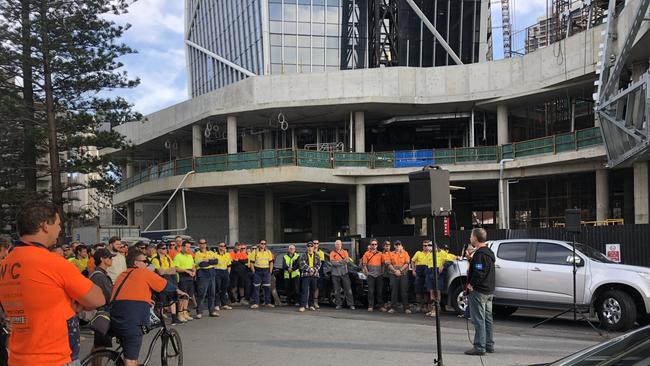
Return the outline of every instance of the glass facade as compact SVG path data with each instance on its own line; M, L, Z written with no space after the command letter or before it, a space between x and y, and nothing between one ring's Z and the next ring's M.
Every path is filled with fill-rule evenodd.
M300 73L331 71L340 69L341 25L341 0L269 0L269 15L271 74Z
M187 0L188 40L255 74L259 75L264 73L261 8L262 0L231 0L227 1L219 0ZM212 56L191 46L187 46L188 66L192 97L214 90L246 78L244 73L222 62L218 61Z

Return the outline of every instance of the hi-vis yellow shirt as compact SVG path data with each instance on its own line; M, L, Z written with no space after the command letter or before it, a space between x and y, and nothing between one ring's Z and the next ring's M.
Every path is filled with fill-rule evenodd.
M255 250L249 256L250 263L254 263L254 266L260 268L269 268L271 263L274 258L272 252L268 250L263 251Z
M413 266L420 266L427 265L428 267L428 264L433 262L432 256L432 252L428 252L426 253L422 251L417 251L411 259Z
M215 253L215 257L218 261L217 265L214 268L222 270L226 270L227 268L231 266L232 262L232 257L231 259L230 253L227 252L223 254L217 253Z
M206 250L205 252L197 251L194 256L194 261L198 269L209 269L216 268L216 265L201 266L198 265L202 262L211 260L216 259L216 254L215 252L210 250Z

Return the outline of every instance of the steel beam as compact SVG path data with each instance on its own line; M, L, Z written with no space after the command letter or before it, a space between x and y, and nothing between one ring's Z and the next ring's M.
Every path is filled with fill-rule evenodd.
M429 30L431 31L434 36L447 52L457 65L462 65L463 63L446 41L439 33L431 22L419 8L413 0L405 0L422 21Z
M256 74L220 56L213 52L208 50L189 40L185 40L186 44L202 52L220 62L248 76L256 76Z

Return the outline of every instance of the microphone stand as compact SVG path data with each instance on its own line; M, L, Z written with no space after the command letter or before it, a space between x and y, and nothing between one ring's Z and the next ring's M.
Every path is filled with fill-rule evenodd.
M435 296L433 302L436 313L435 318L436 343L437 349L437 358L434 357L434 365L443 366L442 345L441 340L440 315L440 306L439 302L440 300L438 296ZM436 232L436 222L437 216L430 216L432 219L432 236L431 241L433 245L432 257L434 274L433 279L434 290L437 295L438 288L438 276L437 255Z

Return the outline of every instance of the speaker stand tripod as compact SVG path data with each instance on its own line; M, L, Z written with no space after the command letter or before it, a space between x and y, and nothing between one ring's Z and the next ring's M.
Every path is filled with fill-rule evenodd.
M443 366L442 346L441 339L440 316L441 307L440 306L440 298L436 295L433 300L433 304L435 311L435 326L436 336L437 358L434 357L434 366ZM437 293L438 285L438 278L437 253L436 232L437 216L428 216L432 221L432 233L431 242L433 245L432 249L433 271L434 271L433 282L434 291Z
M577 263L576 249L576 234L577 233L573 232L572 251L572 261L573 293L573 297L572 306L564 310L559 313L548 318L532 326L536 328L546 323L558 318L567 313L573 312L573 320L575 321L579 320L585 322L595 331L601 336L603 336L602 331L595 326L585 315L583 311L578 311L576 296L576 285Z

